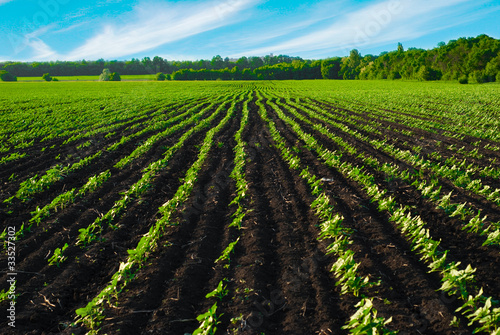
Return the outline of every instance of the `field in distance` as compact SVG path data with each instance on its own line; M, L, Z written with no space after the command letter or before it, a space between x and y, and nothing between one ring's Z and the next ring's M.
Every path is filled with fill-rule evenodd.
M94 76L53 76L60 81L99 81L99 75ZM120 76L122 81L138 81L155 80L156 75L124 75ZM39 77L19 77L17 78L19 82L44 82L41 76Z
M0 285L1 332L7 334L262 334L363 334L376 330L378 334L498 334L500 326L500 178L500 84L471 85L436 82L359 81L201 82L94 82L81 80L55 83L2 83L0 93L0 239L2 245ZM7 324L15 315L15 329ZM7 311L15 299L15 311Z

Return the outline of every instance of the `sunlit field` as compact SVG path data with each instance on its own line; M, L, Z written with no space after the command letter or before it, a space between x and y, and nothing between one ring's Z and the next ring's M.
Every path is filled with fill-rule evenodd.
M473 332L497 334L499 330L500 266L500 84L462 85L452 82L356 81L268 81L182 82L166 81L94 82L98 76L57 77L61 82L30 82L41 78L17 78L22 82L0 83L0 228L3 249L16 251L14 293L4 270L0 280L0 305L3 310L10 308L9 292L15 295L16 332L24 335L37 328L37 334L87 332L109 334L366 334L366 328L377 334L469 334ZM155 76L121 76L125 80L149 80ZM8 252L2 252L0 264L9 264Z

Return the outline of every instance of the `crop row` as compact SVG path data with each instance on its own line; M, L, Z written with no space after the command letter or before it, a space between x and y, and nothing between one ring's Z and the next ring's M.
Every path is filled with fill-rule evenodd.
M173 198L164 203L159 209L161 216L151 228L148 233L143 236L135 249L128 250L129 255L127 261L120 264L120 268L112 277L109 283L87 306L76 311L78 318L76 323L81 323L94 331L98 330L104 315L104 309L105 303L112 305L113 301L117 299L119 294L129 282L133 279L135 271L143 265L150 255L156 248L165 228L172 224L171 218L179 206L188 199L196 181L199 172L208 155L209 152L213 145L213 138L229 121L234 116L237 100L233 100L227 113L220 123L215 127L209 130L198 153L198 158L194 164L188 169L183 179L183 183L177 190Z
M106 149L98 151L97 153L86 157L71 165L66 166L56 165L46 171L44 175L32 177L21 183L19 188L15 195L5 201L10 202L14 197L23 201L27 201L34 195L46 190L54 183L61 180L69 174L77 171L90 164L96 159L100 157L105 152L111 152L116 150L122 145L147 132L153 130L168 129L152 137L144 144L138 147L133 153L126 157L116 164L116 168L122 168L136 158L145 153L152 143L161 138L171 133L169 129L172 125L183 119L193 111L190 110L175 117L172 117L172 113L167 114L167 120L163 121L158 117L152 119L153 125L146 127L142 130L128 136L122 137L119 141L109 145ZM189 122L183 121L183 124L189 124Z
M410 184L416 188L423 197L428 198L445 211L451 217L459 216L463 220L468 217L468 222L464 223L463 229L467 229L471 232L478 232L482 235L488 235L484 245L500 245L500 223L487 221L487 216L481 216L480 210L476 212L463 204L458 204L450 201L451 192L443 196L440 195L441 187L437 179L432 179L428 185L424 176L429 176L427 173L410 169L400 170L399 166L392 163L381 164L377 159L365 151L358 155L358 150L353 146L345 142L338 136L332 133L325 127L315 123L311 120L318 119L330 125L334 124L327 118L322 115L317 109L313 110L290 102L287 104L299 107L308 115L308 118L304 118L291 106L287 107L289 111L304 122L312 125L314 129L318 131L332 140L341 148L350 154L362 160L367 165L385 174L387 178L398 178ZM351 130L344 125L341 129L362 141L372 143L377 143L373 148L378 149L383 148L375 140L370 140L359 133ZM398 152L393 147L389 146L382 149L388 153L394 158L398 158ZM407 164L412 162L405 161ZM434 177L431 173L430 178Z
M262 103L262 97L256 103L259 107L259 113L268 126L270 132L276 146L280 152L282 158L288 165L291 170L301 170L300 176L307 182L315 199L310 206L320 219L321 233L318 239L327 239L332 241L327 250L327 254L335 254L337 260L333 265L331 270L337 278L337 285L341 285L341 294L352 294L358 297L361 289L374 286L377 282L370 282L370 278L360 276L357 271L359 264L354 259L354 252L346 248L351 242L349 236L352 232L342 226L343 217L336 213L327 195L322 192L322 184L321 179L314 175L307 169L301 169L301 160L291 149L287 147L274 122L268 118L265 107ZM364 296L356 305L357 309L343 329L349 329L351 334L365 334L369 332L379 334L394 334L384 326L393 320L377 317L377 312L373 307L373 301ZM307 137L308 142L316 141L301 131L302 136ZM268 100L267 104L273 107L277 107Z
M394 198L386 196L386 190L381 190L374 180L373 176L362 169L342 160L339 154L325 149L309 134L302 131L300 125L284 114L277 105L268 102L280 118L289 125L308 147L315 151L320 158L328 165L336 169L346 177L360 184L371 198L373 202L377 202L379 211L389 213L391 221L395 223L401 231L403 235L409 239L412 245L412 250L421 255L420 259L428 264L430 271L437 271L441 274L442 280L441 290L451 294L458 294L461 299L466 302L456 311L461 311L472 323L476 322L481 325L475 331L487 331L495 333L499 332L498 321L500 314L500 308L492 308L492 298L483 295L483 288L477 289L473 284L475 280L473 274L475 270L468 264L463 270L459 269L460 262L446 262L449 250L442 251L438 250L439 242L431 238L425 223L417 216L412 215L409 208L398 205Z
M229 205L236 205L237 209L232 215L233 219L227 228L236 227L239 231L242 227L242 222L249 211L245 203L248 184L245 174L245 169L247 156L245 149L247 143L242 140L242 134L248 124L249 113L248 106L248 99L243 102L242 115L239 128L234 136L236 144L233 150L235 154L234 159L234 167L230 175L235 182L236 186L236 195ZM195 335L215 334L217 330L218 319L217 312L217 301L206 312L195 317L200 323L199 327L191 334ZM231 255L234 251L235 246L239 241L242 236L238 236L234 241L229 243L214 263L222 262L226 262L225 268L231 267ZM206 295L206 299L217 298L220 302L229 292L226 283L227 279L225 278L220 281L215 289Z
M207 126L215 115L214 114L184 134L183 141L178 143L167 151L164 158L150 165L146 170L153 170L143 172L148 175L139 180L105 216L97 219L94 224L83 230L81 234L85 241L96 235L91 233L103 222L109 223L126 208L127 203L134 199L147 190L151 179L158 171L166 166L170 158L182 145L189 136ZM48 204L41 208L37 207L33 212L29 224L23 224L17 232L18 236L30 230L34 222L38 225L52 214L68 206L81 198L95 191L112 176L109 169L98 174L91 176L85 184L78 189L74 188L58 195ZM198 110L205 104L201 103L168 121L159 123L167 129L149 138L145 143L139 146L132 153L121 160L115 165L118 169L122 169L136 159L146 154L151 148L152 144L166 137L181 131L187 127L199 121L208 111L212 109L215 103L210 104L202 110ZM68 174L76 171L89 164L93 159L101 156L101 150L96 155L90 156L62 169L58 166L49 170L38 180L34 177L22 183L15 197L26 200L27 198L47 189L57 181L61 180ZM5 238L5 230L0 237ZM116 143L111 146L116 150ZM5 202L12 202L12 197Z
M493 164L496 163L496 159L490 157L491 163L489 166L480 166L476 164L476 159L482 159L483 155L478 152L477 146L470 151L465 151L463 146L458 149L454 143L445 147L458 153L462 158L453 156L446 158L442 158L443 150L429 154L423 154L421 145L413 145L409 150L429 160L435 161L439 165L445 165L453 169L458 169L461 174L467 173L470 176L475 173L482 177L486 177L497 178L500 173L500 167ZM406 130L398 130L398 128L389 126L385 127L379 121L366 121L365 117L356 116L349 112L336 109L336 113L330 113L330 117L340 122L344 122L352 126L361 131L382 136L382 129L388 129L392 132L396 132L399 138L401 133L410 138L415 137L412 131ZM321 109L318 103L313 102L306 98L306 105L316 110ZM388 138L386 133L386 141L392 140L392 144L400 140L400 138L394 139ZM396 119L391 121L393 124L396 123L400 126ZM474 161L471 161L467 158L474 158ZM487 148L494 148L487 145ZM339 117L334 116L338 113Z
M399 124L407 125L413 128L425 130L431 132L441 133L458 138L465 136L473 136L480 139L486 139L496 141L500 141L500 135L495 130L498 126L498 119L496 115L498 103L494 86L477 92L473 87L465 90L450 86L449 87L422 85L412 85L408 83L394 87L390 84L381 84L378 88L367 87L365 92L360 93L358 86L356 90L326 90L318 84L316 90L312 89L307 97L315 97L347 110L356 111L369 116L384 117Z

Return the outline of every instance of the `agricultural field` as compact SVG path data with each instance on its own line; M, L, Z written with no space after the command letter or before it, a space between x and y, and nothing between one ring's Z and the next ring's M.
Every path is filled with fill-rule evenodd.
M81 76L53 76L60 81L99 81L99 75L92 76L90 75L87 76L83 75ZM156 76L154 73L149 75L125 75L121 76L121 81L140 81L155 80ZM44 82L41 76L39 77L17 77L18 81L23 82Z
M474 85L388 81L317 81L247 82L63 82L52 84L28 82L0 83L0 235L3 251L0 255L1 334L446 334L500 334L500 84Z

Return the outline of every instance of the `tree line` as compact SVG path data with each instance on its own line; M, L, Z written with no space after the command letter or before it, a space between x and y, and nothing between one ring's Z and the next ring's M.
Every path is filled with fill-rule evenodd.
M320 60L305 60L299 57L291 57L286 55L258 57L242 57L237 60L216 56L209 60L187 61L168 61L158 56L153 58L135 59L128 61L106 61L102 59L95 61L61 62L34 62L30 63L14 62L0 63L0 70L15 76L41 76L45 73L58 76L99 75L105 69L122 75L145 74L167 74L156 78L176 80L245 80L328 79L379 79L436 80L458 80L462 83L474 82L478 83L500 81L500 40L484 35L476 37L454 39L447 43L441 42L435 48L428 50L413 48L406 50L400 42L396 50L391 52L384 52L379 55L362 55L354 48L348 56L331 58Z
M159 72L170 74L182 69L202 70L200 69L213 70L221 70L226 68L231 69L237 66L241 69L248 69L253 70L259 67L281 63L290 63L295 60L303 61L298 57L291 57L284 55L275 56L269 55L265 57L242 57L236 60L230 60L228 57L224 58L218 55L209 60L185 61L169 61L156 55L153 59L146 57L141 60L135 58L129 61L119 61L115 60L107 61L103 59L92 61L83 60L77 61L25 62L0 62L0 70L4 70L18 77L33 77L42 76L45 72L55 76L69 76L100 75L104 69L124 75L138 75L155 74Z

